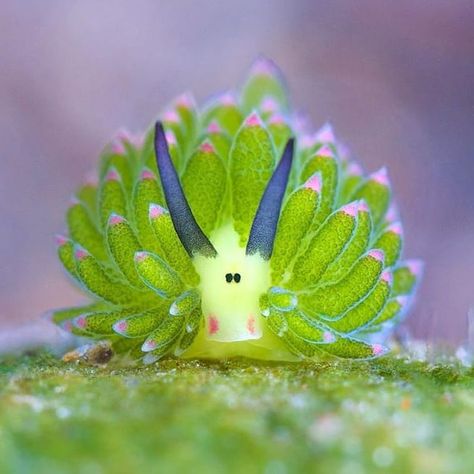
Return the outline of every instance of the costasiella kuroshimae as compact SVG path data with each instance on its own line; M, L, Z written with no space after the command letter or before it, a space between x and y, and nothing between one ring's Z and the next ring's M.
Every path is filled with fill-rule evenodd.
M289 107L280 72L272 62L262 58L255 63L240 94L226 94L212 101L200 112L187 94L178 99L141 141L123 134L102 153L97 182L82 185L67 213L69 236L58 236L58 256L72 279L92 297L87 306L60 309L49 313L52 321L73 334L110 342L115 351L149 363L169 354L180 357L219 358L238 356L270 360L296 360L325 353L338 357L367 359L386 353L384 343L391 331L406 314L421 274L421 263L416 260L400 261L402 233L385 168L366 177L327 125L314 134Z

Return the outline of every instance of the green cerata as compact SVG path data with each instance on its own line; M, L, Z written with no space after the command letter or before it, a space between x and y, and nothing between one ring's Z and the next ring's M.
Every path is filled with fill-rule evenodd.
M406 316L423 269L419 260L400 260L403 232L385 167L367 176L336 137L328 123L315 132L301 114L291 109L281 74L273 62L261 57L253 65L241 89L214 97L199 109L188 93L176 99L143 136L120 132L100 155L97 176L78 189L66 214L68 236L57 235L58 255L70 278L91 298L87 305L50 311L49 317L57 326L76 335L109 342L115 352L148 363L167 355L186 358L222 358L238 356L269 360L296 360L314 358L324 353L343 358L368 359L387 353L386 342L393 328Z

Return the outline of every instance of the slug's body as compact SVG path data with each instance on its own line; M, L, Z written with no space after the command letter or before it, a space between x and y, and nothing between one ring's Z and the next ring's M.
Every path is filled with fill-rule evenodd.
M339 357L370 358L386 352L381 343L390 328L406 313L422 269L419 261L398 262L403 238L384 169L366 177L337 141L328 125L313 134L290 109L276 67L265 59L257 61L238 99L228 93L207 105L201 114L187 96L180 98L141 142L123 134L102 156L98 182L83 185L67 214L70 237L58 237L58 254L70 276L91 294L94 302L84 307L52 311L52 321L76 334L110 341L115 350L149 362L169 353L182 357L216 357L243 356L272 360L292 360L325 352Z

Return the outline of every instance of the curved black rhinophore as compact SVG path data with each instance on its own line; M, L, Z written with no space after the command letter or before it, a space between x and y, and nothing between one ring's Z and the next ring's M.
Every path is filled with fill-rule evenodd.
M209 257L216 257L217 253L214 247L198 225L194 217L184 194L176 171L171 159L162 123L157 121L155 128L155 149L157 164L164 193L167 204L174 227L185 249L191 257L196 254L200 254Z
M273 174L265 190L260 202L254 219L252 225L246 249L246 252L249 256L258 252L265 260L269 259L272 253L273 247L282 201L284 196L293 159L294 145L294 138L290 138L285 147L282 157Z

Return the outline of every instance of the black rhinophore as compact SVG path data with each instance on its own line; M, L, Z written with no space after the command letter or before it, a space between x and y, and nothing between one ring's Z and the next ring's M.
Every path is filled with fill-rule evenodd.
M176 171L170 156L165 134L162 123L157 121L155 128L155 150L158 169L166 201L174 227L185 249L192 258L195 254L199 254L209 257L217 257L217 252L212 244L199 226L191 210L183 191Z
M286 145L281 159L268 183L260 202L254 219L252 225L246 249L246 254L251 255L258 253L267 261L271 256L283 198L285 193L292 164L294 148L294 139L290 138Z

